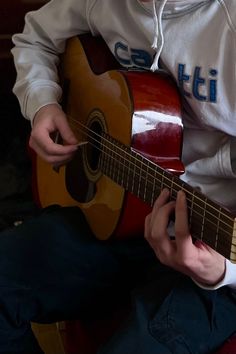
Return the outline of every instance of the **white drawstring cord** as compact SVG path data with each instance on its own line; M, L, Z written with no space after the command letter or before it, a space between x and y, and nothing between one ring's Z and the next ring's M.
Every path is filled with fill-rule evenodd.
M164 42L164 37L162 27L162 16L165 4L166 4L167 0L162 0L162 1L157 12L157 7L156 0L153 0L153 7L154 27L154 37L153 41L152 48L156 50L156 52L154 60L152 65L150 69L151 71L155 71L158 70L158 63L161 52L163 48Z

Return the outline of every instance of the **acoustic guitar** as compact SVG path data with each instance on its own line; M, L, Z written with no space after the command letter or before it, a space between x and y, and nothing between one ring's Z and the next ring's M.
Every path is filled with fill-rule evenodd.
M62 63L64 98L63 105L68 117L69 123L79 142L78 150L72 161L57 171L36 155L33 161L33 177L34 193L40 206L45 207L55 203L64 206L80 206L93 232L98 239L105 240L111 237L134 237L143 234L144 221L160 191L166 187L170 190L171 198L175 200L178 190L186 192L191 233L193 237L201 240L230 260L236 261L236 236L234 215L181 180L179 176L185 171L181 160L182 138L181 101L176 85L165 72L152 73L147 71L121 69L102 39L86 35L69 39Z

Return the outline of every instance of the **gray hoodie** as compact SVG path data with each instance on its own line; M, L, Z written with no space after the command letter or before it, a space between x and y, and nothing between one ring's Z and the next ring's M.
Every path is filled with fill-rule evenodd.
M28 119L32 120L36 112L46 104L59 102L62 94L57 73L58 55L64 51L66 39L75 35L90 32L94 35L101 35L118 61L125 67L137 67L154 70L159 66L164 67L175 79L183 96L184 111L183 115L184 139L182 159L187 172L181 177L191 185L198 188L205 194L236 212L236 193L232 193L236 188L235 162L236 158L236 106L235 93L236 83L235 79L236 23L236 7L233 0L175 0L148 2L137 0L52 0L38 11L27 14L24 33L14 35L13 40L15 46L12 51L17 71L17 79L14 90L20 102L23 115ZM235 266L228 261L225 279L219 286L226 284L236 288L236 277Z

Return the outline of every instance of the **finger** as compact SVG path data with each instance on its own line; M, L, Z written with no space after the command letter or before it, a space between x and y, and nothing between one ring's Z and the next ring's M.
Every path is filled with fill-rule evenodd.
M168 202L170 193L168 189L167 188L163 189L158 197L155 202L151 213L150 215L150 219L151 229L155 230L162 225L161 229L166 232L166 229L169 222L169 218L170 214L173 210L174 206L173 202Z
M58 166L64 165L70 161L73 157L73 152L72 154L60 155L61 156L55 155L50 155L46 154L42 151L39 151L39 152L35 150L38 155L44 160L50 164L54 166L54 165L60 167Z
M175 203L176 202L172 201L166 204L160 208L157 212L158 213L153 213L152 217L151 222L152 233L159 239L160 242L163 238L163 241L168 235L167 239L169 240L169 236L167 231L168 223L169 225L170 216L173 212L175 208Z
M77 145L65 145L57 144L53 141L49 135L48 131L45 132L45 130L39 130L41 131L37 131L37 136L34 135L34 132L32 132L29 143L30 147L32 147L35 151L41 155L42 154L48 156L59 156L68 154L72 153L77 150Z
M189 247L193 247L193 243L192 238L190 234L188 220L188 214L186 196L184 192L180 190L177 194L175 213L175 230L176 242L178 253L184 257L187 254L189 254Z
M52 164L59 163L63 163L64 165L64 162L69 160L73 157L74 153L74 151L67 153L55 154L57 155L52 154L50 151L46 151L39 146L38 144L30 143L29 145L36 153L38 155L43 159L49 163Z
M173 244L169 236L167 228L169 223L169 218L175 207L175 202L169 202L163 206L155 213L153 211L154 216L152 215L150 226L150 229L148 237L148 241L154 250L156 254L161 261L166 264L170 263L169 259L171 254L173 251Z
M155 212L164 205L168 202L170 194L169 190L166 188L164 189L163 189L158 197L155 202L153 206L153 211Z
M61 156L54 156L46 157L48 163L49 163L57 168L59 168L61 166L65 165L73 159L73 154L67 154L69 155Z

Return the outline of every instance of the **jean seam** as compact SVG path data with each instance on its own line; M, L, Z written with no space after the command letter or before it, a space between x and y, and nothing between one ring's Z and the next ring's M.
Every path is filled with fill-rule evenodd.
M186 347L190 354L194 354L186 339L184 335L176 329L176 322L173 316L171 316L171 310L170 312L173 297L173 293L169 295L168 304L167 303L168 308L167 313L164 317L162 317L158 320L152 319L154 320L149 321L148 327L148 331L150 334L155 340L168 346L169 349L172 350L169 347L168 342L171 337L169 334L172 333L172 337L175 342L183 343L185 347ZM167 335L165 336L161 335L158 339L157 337L157 333L154 332L156 331L163 330L163 329L167 331ZM163 323L165 323L165 327L163 327ZM175 353L173 352L173 354L177 354Z

